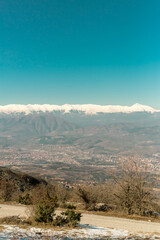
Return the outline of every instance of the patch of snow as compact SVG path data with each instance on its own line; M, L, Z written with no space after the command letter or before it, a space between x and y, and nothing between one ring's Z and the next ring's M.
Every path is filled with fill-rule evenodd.
M8 239L6 240L15 239L24 239L28 240L33 239L46 239L63 240L84 239L92 240L90 239L99 240L106 239L110 240L121 239L131 239L133 240L138 239L136 240L145 239L151 239L153 240L160 239L160 235L138 234L136 234L136 236L129 232L125 230L112 229L106 228L97 227L86 225L80 225L81 229L62 229L62 228L58 230L49 229L45 229L32 227L30 229L26 229L20 228L16 226L10 225L3 225L4 228L0 234L0 239Z

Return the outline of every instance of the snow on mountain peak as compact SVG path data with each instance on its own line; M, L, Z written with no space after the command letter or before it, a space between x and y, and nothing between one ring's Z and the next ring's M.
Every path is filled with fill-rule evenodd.
M151 113L160 112L160 110L157 110L151 107L146 105L142 105L138 103L135 104L131 106L109 105L103 105L87 104L77 105L79 104L73 105L69 104L59 105L52 105L46 104L40 105L36 104L30 105L32 104L24 105L16 104L4 105L0 105L0 113L9 114L18 114L22 113L27 115L28 114L36 112L48 112L61 111L65 113L69 113L72 111L84 112L86 114L108 113L125 113L142 112L146 112Z

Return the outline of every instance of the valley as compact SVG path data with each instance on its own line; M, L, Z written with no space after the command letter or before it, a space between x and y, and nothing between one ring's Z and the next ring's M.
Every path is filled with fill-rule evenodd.
M102 113L94 115L87 115L81 112L71 112L69 113L57 112L51 113L31 113L27 115L19 114L0 115L0 165L8 167L40 176L47 180L51 181L66 182L73 186L73 184L92 183L103 183L110 178L113 171L118 171L119 164L131 157L136 158L139 163L139 167L142 171L148 171L155 179L159 179L160 167L160 154L159 150L160 144L160 114L143 112L126 114L127 113L114 113L108 114Z

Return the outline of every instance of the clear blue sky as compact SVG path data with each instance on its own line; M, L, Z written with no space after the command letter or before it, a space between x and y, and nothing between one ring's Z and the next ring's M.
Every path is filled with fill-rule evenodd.
M0 0L0 104L19 103L21 104L36 103L62 104L67 103L74 104L78 103L111 104L131 105L137 102L155 107L160 108L160 0L13 0Z

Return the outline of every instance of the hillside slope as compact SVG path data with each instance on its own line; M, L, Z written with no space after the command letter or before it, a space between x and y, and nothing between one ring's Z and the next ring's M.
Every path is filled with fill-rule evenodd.
M20 191L24 192L22 191L28 190L33 187L35 187L40 184L47 184L44 180L36 178L24 173L11 170L7 168L1 167L0 168L0 184L2 189L4 182L7 183L14 184L12 185L16 186L19 190Z

